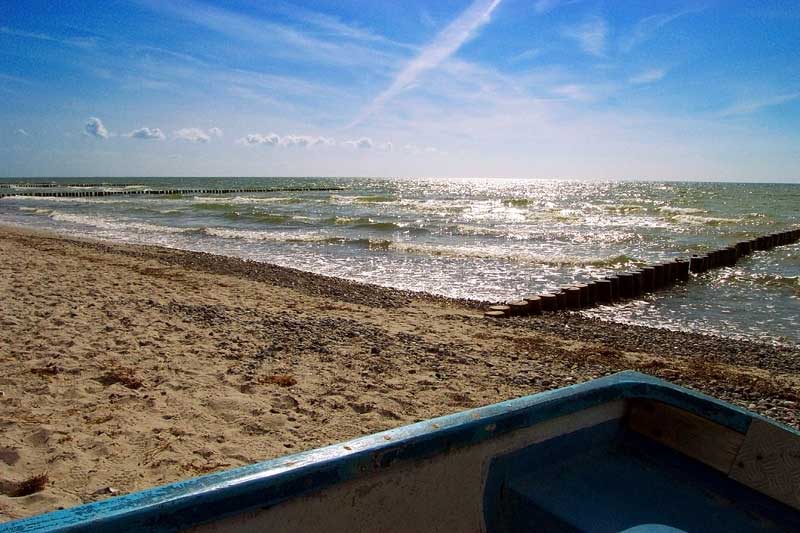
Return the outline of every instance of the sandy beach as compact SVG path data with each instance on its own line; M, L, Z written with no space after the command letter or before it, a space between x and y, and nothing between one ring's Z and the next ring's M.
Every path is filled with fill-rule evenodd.
M800 348L774 346L601 322L565 312L543 317L488 321L475 303L380 288L232 258L161 248L84 241L16 228L0 228L0 522L32 515L304 450L436 416L580 382L627 369L639 370L704 392L800 428ZM15 495L18 482L47 473L43 489L28 495Z

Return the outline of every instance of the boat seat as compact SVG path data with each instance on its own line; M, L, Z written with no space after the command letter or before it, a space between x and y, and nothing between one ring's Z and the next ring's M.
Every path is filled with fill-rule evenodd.
M613 422L586 429L535 445L495 461L486 487L498 497L488 504L487 522L490 531L565 531L652 533L715 531L736 532L797 530L796 515L779 503L733 481L716 470Z

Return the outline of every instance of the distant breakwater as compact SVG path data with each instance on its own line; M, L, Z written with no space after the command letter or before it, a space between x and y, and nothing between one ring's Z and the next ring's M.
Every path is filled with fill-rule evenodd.
M153 189L85 191L57 191L53 192L47 191L0 193L0 198L9 197L69 197L98 197L124 195L171 195L194 194L228 194L251 193L298 192L327 192L342 191L343 187L294 187L290 188L246 188L224 189ZM67 187L90 187L90 185L70 185Z
M680 258L673 261L645 266L641 268L615 274L585 282L562 285L559 291L525 296L519 299L491 306L484 313L487 318L496 319L517 316L539 315L543 313L561 310L578 310L599 305L612 305L639 298L647 294L668 288L676 283L689 281L692 273L698 275L713 269L732 266L741 258L745 257L756 251L765 251L780 246L792 244L800 240L800 227L785 231L775 233L736 243L735 245L711 251L705 254L695 254L688 258Z

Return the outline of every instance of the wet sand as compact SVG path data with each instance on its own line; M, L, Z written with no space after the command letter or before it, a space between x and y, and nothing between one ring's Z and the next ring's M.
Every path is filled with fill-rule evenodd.
M436 416L584 381L626 369L640 370L705 392L800 428L800 348L770 346L692 334L605 323L568 313L495 322L484 319L476 304L370 286L237 259L154 247L119 245L63 238L50 234L0 226L0 521L31 515L300 451ZM47 472L44 489L28 496L11 496L16 482Z

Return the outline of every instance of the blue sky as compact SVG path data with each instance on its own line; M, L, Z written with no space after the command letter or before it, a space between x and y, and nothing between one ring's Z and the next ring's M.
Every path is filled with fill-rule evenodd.
M630 1L548 0L403 1L227 2L161 0L45 2L33 1L0 3L0 176L77 176L194 175L479 176L602 179L614 178L800 181L800 8L795 0Z

